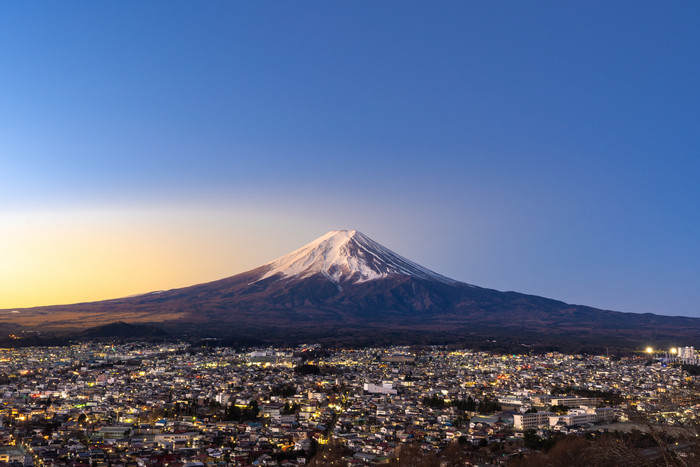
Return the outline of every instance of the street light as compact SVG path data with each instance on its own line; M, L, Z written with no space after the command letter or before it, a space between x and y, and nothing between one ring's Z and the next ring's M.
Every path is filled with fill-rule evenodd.
M653 353L653 349L652 347L648 347L647 346L646 351L648 354L652 354Z
M677 354L678 351L677 348L673 347L675 348L671 348L670 350L671 354L675 354L673 355Z

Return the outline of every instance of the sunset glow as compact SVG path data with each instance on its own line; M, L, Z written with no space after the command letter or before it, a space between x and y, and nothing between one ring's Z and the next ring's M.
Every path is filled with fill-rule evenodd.
M259 233L254 234L244 225L237 225L237 216L229 212L226 218L216 211L165 213L136 211L102 214L95 212L73 212L62 215L47 213L4 217L0 237L0 308L14 308L73 303L123 297L129 295L186 286L222 278L272 260L276 249L283 253L271 238ZM271 221L256 215L258 226Z

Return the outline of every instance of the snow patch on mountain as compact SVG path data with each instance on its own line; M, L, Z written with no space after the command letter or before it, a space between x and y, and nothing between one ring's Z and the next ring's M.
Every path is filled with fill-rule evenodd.
M301 278L320 273L337 283L349 281L358 283L395 275L404 275L451 284L457 282L427 269L397 254L355 230L337 230L331 231L307 245L265 265L269 269L259 280L279 275L285 278L293 277Z

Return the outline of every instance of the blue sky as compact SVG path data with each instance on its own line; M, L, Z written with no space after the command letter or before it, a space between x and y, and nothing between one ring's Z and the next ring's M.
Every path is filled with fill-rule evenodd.
M700 8L693 3L615 2L509 4L491 2L6 2L0 5L0 258L0 294L6 307L106 298L216 279L257 266L336 228L355 228L409 258L455 279L501 290L515 290L614 310L700 316L699 124ZM62 289L69 295L40 295L44 289Z

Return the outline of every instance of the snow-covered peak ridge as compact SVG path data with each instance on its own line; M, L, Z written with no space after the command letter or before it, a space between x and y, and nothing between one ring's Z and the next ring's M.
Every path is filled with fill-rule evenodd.
M393 275L406 275L453 284L454 281L431 271L399 255L377 243L357 230L337 230L329 232L301 248L265 265L269 268L260 280L280 274L283 278L296 277L301 278L320 273L337 283L349 281L356 283L363 282Z

